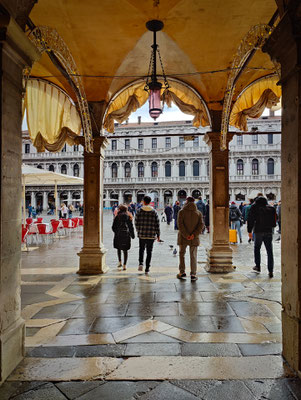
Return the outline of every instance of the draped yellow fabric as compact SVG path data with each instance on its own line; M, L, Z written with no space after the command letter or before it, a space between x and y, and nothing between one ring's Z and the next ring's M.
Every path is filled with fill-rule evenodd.
M121 123L127 119L131 113L135 111L143 105L148 100L148 94L144 89L145 83L140 82L133 85L122 91L110 105L104 123L104 128L110 133L114 133L114 120ZM196 127L209 125L209 120L206 109L201 100L192 90L178 82L172 81L171 86L164 94L164 99L169 108L172 102L184 113L194 115L193 124Z
M281 95L281 87L276 85L279 79L278 76L272 76L267 78L256 81L255 83L249 86L237 100L234 105L230 117L229 124L243 131L247 131L247 117L253 118L257 118L261 116L265 108L274 108L277 103L279 103Z
M45 151L45 148L54 152L60 151L66 142L70 145L74 144L76 137L80 135L81 127L81 121L75 106L71 102L68 96L57 88L41 80L32 79L27 82L25 100L24 102L26 110L29 135L33 143L36 147L38 151Z

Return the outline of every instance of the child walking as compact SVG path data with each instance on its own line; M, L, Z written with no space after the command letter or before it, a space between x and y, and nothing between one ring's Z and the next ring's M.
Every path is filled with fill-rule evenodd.
M127 206L123 205L120 205L116 216L113 222L112 229L114 233L113 245L117 250L118 259L118 263L117 268L123 267L123 270L126 270L126 265L128 257L128 251L131 247L131 238L133 239L135 238L133 224L131 219L127 212L128 210ZM123 250L123 265L122 262L121 253Z

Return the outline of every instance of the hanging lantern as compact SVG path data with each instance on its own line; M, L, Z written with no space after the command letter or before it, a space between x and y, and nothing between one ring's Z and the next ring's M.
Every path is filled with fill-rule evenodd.
M157 64L157 53L158 53L161 66L164 83L163 89L166 90L169 86L165 75L161 58L158 46L156 40L156 32L162 30L164 25L162 21L156 20L151 20L146 23L147 29L153 32L153 41L152 50L149 69L146 84L144 89L149 93L149 113L151 117L155 120L159 117L163 110L163 103L161 100L161 94L162 84L158 81L157 76L156 70Z

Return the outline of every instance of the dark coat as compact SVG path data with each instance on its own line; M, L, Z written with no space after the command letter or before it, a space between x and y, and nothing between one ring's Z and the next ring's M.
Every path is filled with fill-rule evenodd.
M167 222L171 222L173 213L173 211L171 207L172 206L166 206L164 211L166 215L167 219Z
M198 210L202 213L203 217L205 217L206 211L206 207L205 203L201 200L199 200L196 204Z
M206 227L210 226L210 212L209 205L207 202L206 206L205 219L205 225Z
M114 234L113 244L114 248L122 250L129 250L131 247L131 238L133 239L135 238L133 224L129 216L125 213L120 213L122 214L119 214L115 217L113 222L112 229L115 235Z
M181 208L180 206L175 204L173 207L173 219L177 220L178 215L178 211L179 212Z
M272 233L273 228L276 226L276 217L277 219L275 208L267 204L267 199L263 197L258 197L255 202L255 204L251 206L250 210L248 215L247 226L248 233L251 233L253 229L255 233Z

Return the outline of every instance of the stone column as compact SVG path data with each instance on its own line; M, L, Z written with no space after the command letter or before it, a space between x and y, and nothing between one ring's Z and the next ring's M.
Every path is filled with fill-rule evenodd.
M79 254L79 268L78 273L84 275L101 274L107 272L108 268L106 264L105 256L106 250L103 245L103 173L104 151L108 144L108 140L100 134L102 119L105 108L105 102L93 102L89 103L92 116L92 129L94 137L93 143L94 149L93 153L88 153L84 150L84 218L83 241L83 247Z
M210 158L210 216L210 247L207 253L207 263L206 270L213 273L230 272L233 270L232 263L232 250L229 244L229 149L222 151L220 149L220 132L208 132L204 138L205 142L209 145L210 149L209 160ZM228 134L231 139L233 135Z
M46 190L44 190L43 193L43 211L47 211L48 207L48 198L47 194L48 194Z
M33 190L31 193L31 206L36 208L36 194Z
M300 67L301 45L300 27L301 23L301 2L290 2L286 12L273 32L263 50L269 53L272 59L278 61L281 65L282 107L282 132L281 153L282 185L281 189L282 213L281 245L282 283L282 308L283 356L294 370L301 376L301 251L301 232L300 215L301 193L301 111L301 71Z
M1 114L0 123L1 144L0 148L1 156L0 181L1 187L0 193L1 201L0 224L0 344L0 385L14 369L22 359L24 355L25 325L21 315L20 284L21 238L21 226L22 190L21 177L22 137L21 133L22 117L21 111L22 91L22 76L23 68L39 58L39 54L16 22L2 10L0 25L1 34L0 59L1 80L0 89L0 110Z

